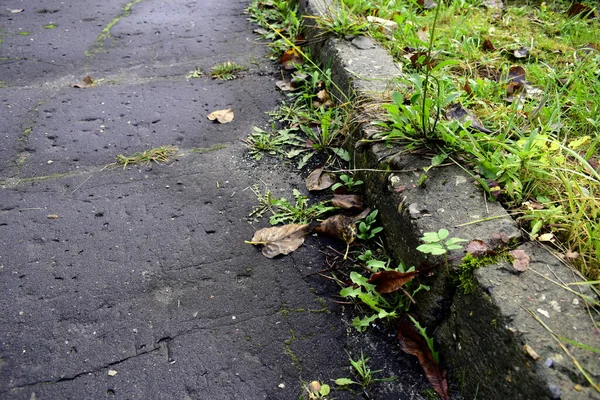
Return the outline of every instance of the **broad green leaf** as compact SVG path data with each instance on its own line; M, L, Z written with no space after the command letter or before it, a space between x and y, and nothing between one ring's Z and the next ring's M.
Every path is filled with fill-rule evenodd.
M392 92L391 97L394 103L398 105L402 105L404 102L404 96L402 93L398 92Z
M352 287L354 286L350 286L345 288L344 288L339 292L340 296L345 297L350 297L354 298L359 295L362 291L360 287L356 288Z
M323 384L320 389L319 393L321 396L325 396L329 395L331 390L329 385L325 384Z
M349 162L351 158L350 153L346 150L342 148L332 148L331 150L341 159L347 162Z
M357 382L355 382L348 378L339 378L335 380L335 384L339 386L347 386L353 384L357 384Z
M446 229L440 229L438 233L438 236L440 240L443 240L449 236L449 231Z
M426 243L432 243L439 242L440 240L440 238L437 232L425 232L422 237L421 240Z

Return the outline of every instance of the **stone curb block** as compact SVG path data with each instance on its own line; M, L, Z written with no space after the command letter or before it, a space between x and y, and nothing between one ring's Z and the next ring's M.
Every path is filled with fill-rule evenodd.
M600 336L584 303L579 296L563 288L565 284L581 280L548 251L533 242L520 246L531 258L530 268L522 273L516 272L508 262L503 261L477 269L473 275L473 290L467 293L453 284L447 267L438 268L434 276L425 281L432 289L417 296L417 310L422 321L432 330L453 379L459 382L465 398L492 399L590 399L599 397L549 331L566 338L595 347L600 343ZM518 240L522 233L499 203L489 203L466 172L454 165L431 169L424 187L418 187L416 183L423 168L431 163L427 160L378 143L362 147L358 141L370 135L368 104L378 104L391 86L391 81L401 74L389 54L378 45L361 42L360 49L347 40L323 37L315 28L308 27L306 37L309 41L313 58L331 68L333 81L343 93L333 93L337 98L356 98L363 114L353 128L354 161L356 169L377 169L389 172L364 172L361 177L365 182L365 195L368 202L380 211L380 220L384 228L386 247L393 258L409 265L421 265L426 258L416 249L424 232L448 228L452 237L490 241L493 234L501 233L512 240ZM600 376L600 358L598 354L567 344L566 349L586 370L596 383ZM300 14L328 16L334 12L330 0L300 0ZM464 252L453 252L449 256L457 269ZM429 263L443 263L444 258L428 258Z

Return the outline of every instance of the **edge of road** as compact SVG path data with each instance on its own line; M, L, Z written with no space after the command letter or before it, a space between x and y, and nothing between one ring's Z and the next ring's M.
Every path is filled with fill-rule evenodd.
M464 398L501 399L577 399L592 398L597 395L573 359L585 367L593 382L600 376L600 360L592 352L560 342L558 336L589 345L596 342L594 321L584 302L565 285L581 280L547 249L538 243L528 242L519 246L530 258L529 269L519 272L507 260L493 261L468 273L470 291L459 288L449 268L439 268L434 277L424 279L432 289L417 296L416 312L435 338L452 379L459 382ZM489 203L468 174L456 165L430 169L425 187L416 185L421 169L430 165L430 161L418 156L402 152L400 147L391 147L379 142L364 146L359 141L377 132L369 122L375 118L372 105L381 103L393 80L401 75L391 56L374 42L359 48L347 40L326 36L308 25L305 35L313 58L319 63L330 67L333 81L343 93L336 93L337 97L357 99L358 113L347 148L352 152L355 169L385 170L380 172L362 171L361 178L365 183L365 200L379 211L386 248L393 259L412 265L443 263L442 256L427 258L416 250L423 233L446 228L452 237L489 242L503 238L518 243L522 234L515 222L498 203ZM332 0L299 0L299 13L304 16L331 16ZM453 270L461 270L462 250L450 252ZM592 295L589 291L581 290L582 294Z

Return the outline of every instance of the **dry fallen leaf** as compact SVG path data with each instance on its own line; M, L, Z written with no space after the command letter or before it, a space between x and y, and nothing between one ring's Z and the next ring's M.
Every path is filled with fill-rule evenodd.
M535 361L539 360L541 357L536 353L532 347L527 344L526 343L523 347L523 351L532 359Z
M286 255L294 251L304 243L305 238L309 231L309 224L290 224L286 225L261 229L255 233L251 241L245 243L256 245L263 245L262 254L268 258L273 258L278 255Z
M336 182L336 177L333 173L323 172L324 168L317 168L306 178L305 182L306 186L309 191L317 191L326 189L330 187Z
M95 82L94 82L93 78L89 75L88 75L84 77L81 82L77 83L72 85L72 87L77 88L88 88L94 85Z
M467 244L466 249L467 253L471 254L474 257L481 257L487 254L490 250L489 246L484 242L481 240L472 240Z
M280 58L279 62L285 70L291 70L296 69L297 65L301 65L303 60L300 54L296 50L292 48L285 51Z
M333 199L331 200L333 207L338 207L344 209L356 209L361 211L365 208L360 195L352 194L334 194Z
M589 6L585 4L579 3L573 3L567 12L568 17L580 16L590 18L594 18L595 14L592 8Z
M400 343L402 350L406 353L415 356L418 360L424 371L426 377L431 385L443 400L449 400L448 384L445 371L442 372L435 360L432 353L424 339L419 333L411 321L407 318L401 318L398 327L397 337Z
M231 108L228 109L212 111L207 117L209 120L213 121L215 120L222 124L228 123L232 122L234 118L234 114Z
M454 104L450 105L446 111L445 115L448 120L457 120L461 122L469 121L470 123L469 127L478 131L489 134L491 131L485 127L483 125L477 116L468 110L463 107L459 102Z
M495 47L489 38L490 37L485 37L485 39L483 43L482 44L482 49L485 51L495 51L496 49Z
M420 272L416 271L408 272L390 271L382 271L372 275L368 281L368 283L377 285L375 289L380 294L389 293L399 290L407 283L413 280L415 276Z
M327 109L328 108L332 107L334 104L329 95L327 91L323 88L317 92L315 100L313 100L313 107L316 108L323 107Z
M515 270L522 272L528 269L530 261L530 257L525 251L520 249L516 249L509 252L509 253L513 258L512 264Z
M321 222L318 226L315 227L314 232L321 233L344 240L348 245L355 241L356 237L356 227L355 223L357 218L339 214L330 217Z
M50 214L46 217L49 219L57 219L60 217L56 214Z
M294 91L298 89L298 87L295 87L292 81L279 80L275 82L275 83L278 88L283 91Z

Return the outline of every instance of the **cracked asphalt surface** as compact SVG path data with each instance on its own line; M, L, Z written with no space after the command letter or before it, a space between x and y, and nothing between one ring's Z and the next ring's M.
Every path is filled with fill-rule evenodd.
M314 238L291 256L270 260L244 241L267 222L251 225L247 218L257 200L250 187L266 185L279 197L303 186L299 175L273 162L256 163L249 159L241 141L254 127L267 125L266 111L273 110L282 99L275 89L276 71L266 57L266 45L257 42L243 12L249 2L240 0L104 1L11 0L0 9L0 254L0 399L298 399L304 382L319 379L324 381L350 375L347 352L372 356L371 368L402 377L392 384L382 384L370 391L370 398L419 398L426 385L415 360L402 356L390 334L357 335L349 328L344 309L330 301L339 288L313 273L323 268L321 244ZM177 146L177 153L169 163L123 167L111 166L117 154L129 154L165 145ZM209 78L187 79L186 75L199 66L204 71L227 60L249 67L238 79L224 83ZM232 107L236 115L232 124L218 125L205 119L210 111ZM90 74L99 84L82 90L70 86ZM339 391L335 398L352 398L351 392Z

